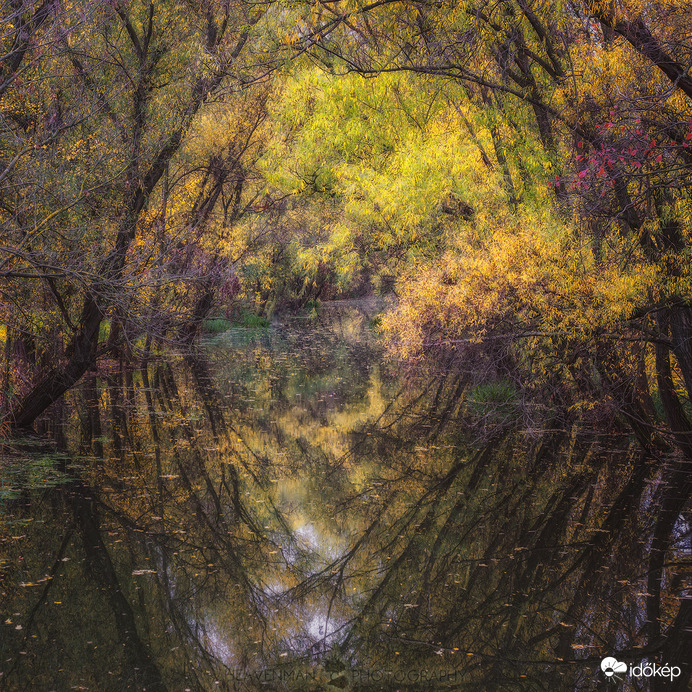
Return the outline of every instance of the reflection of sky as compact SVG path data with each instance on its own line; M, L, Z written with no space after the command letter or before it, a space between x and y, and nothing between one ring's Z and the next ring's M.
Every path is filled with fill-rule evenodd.
M351 338L336 343L313 325L306 331L289 329L231 330L207 343L208 353L213 358L216 386L233 394L239 414L232 424L242 442L240 452L252 464L254 455L265 457L271 483L268 497L287 520L293 534L290 542L276 530L269 531L283 558L272 562L260 579L265 597L278 605L269 627L288 650L300 654L321 643L332 645L345 634L346 619L341 612L348 596L341 595L331 607L328 596L314 592L298 604L285 596L295 583L295 575L288 575L292 568L302 569L304 578L318 573L348 550L354 526L345 526L328 510L325 489L310 476L315 457L330 464L348 454L353 444L349 432L377 419L386 405L387 391L371 353L355 355L347 344L364 344L362 319L357 325L339 325ZM211 653L226 665L237 665L233 651L233 633L226 632L211 613L204 622ZM345 465L351 483L361 484L363 471L359 464ZM259 512L267 500L252 498ZM263 513L262 525L274 522ZM365 354L368 367L359 367Z
M340 553L345 543L343 542L337 546L332 538L320 533L313 524L307 523L295 530L294 534L303 541L304 545L322 557L331 560L335 559Z
M345 636L346 632L343 627L346 621L329 612L329 602L325 600L321 602L310 603L302 606L294 605L291 609L291 624L287 630L286 635L287 644L293 649L296 654L301 654L306 650L322 643L328 646L332 646Z
M339 630L343 623L343 621L327 616L328 610L325 608L315 609L312 619L307 624L307 634L315 641L319 641L323 639L329 639Z
M692 519L688 516L684 514L680 514L677 519L672 531L673 539L671 543L675 550L679 552L681 557L692 558ZM692 585L690 585L690 591L692 591Z
M336 560L347 546L347 540L338 540L332 532L328 533L320 529L313 523L307 521L293 530L294 536L298 543L299 548L306 551L319 558L319 565ZM287 550L283 552L289 564L293 564L298 558L297 550Z
M217 660L224 665L231 667L238 665L239 661L231 646L233 639L232 633L228 632L228 629L220 626L211 615L205 618L203 626L207 651ZM193 629L196 626L192 624Z

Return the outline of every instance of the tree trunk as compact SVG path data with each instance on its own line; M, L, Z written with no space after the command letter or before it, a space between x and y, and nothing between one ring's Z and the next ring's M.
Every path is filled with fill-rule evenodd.
M38 416L75 384L95 361L95 355L102 318L102 312L93 298L87 298L83 309L80 330L73 338L68 348L70 357L66 365L57 366L48 371L21 402L17 410L10 415L10 422L15 429L30 428Z

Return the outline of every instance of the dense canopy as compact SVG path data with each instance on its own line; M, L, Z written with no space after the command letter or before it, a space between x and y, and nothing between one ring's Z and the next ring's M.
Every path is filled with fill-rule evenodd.
M688 524L692 474L692 18L687 0L459 0L288 0L281 2L154 0L11 0L0 11L0 340L3 351L0 397L1 435L48 429L65 397L91 373L146 365L173 350L195 353L197 336L220 322L251 325L279 322L288 314L314 315L325 300L382 296L387 306L371 323L392 359L412 378L439 377L447 408L434 398L430 410L459 411L485 445L503 446L519 428L531 435L582 426L634 442L620 470L617 501L604 521L625 522L653 483L659 508L649 522L642 623L621 648L641 647L669 659L690 646L691 599L661 597L677 574L665 558ZM552 650L563 660L574 654L575 629L550 630ZM592 457L574 441L566 476ZM608 545L604 541L579 559L601 568ZM586 618L587 598L571 600L565 618ZM441 633L458 607L455 599L435 623ZM525 589L542 581L538 565L524 574ZM569 488L580 498L588 483L584 478ZM585 575L577 586L587 592L596 582ZM566 492L555 501L567 517ZM369 637L361 620L353 636Z

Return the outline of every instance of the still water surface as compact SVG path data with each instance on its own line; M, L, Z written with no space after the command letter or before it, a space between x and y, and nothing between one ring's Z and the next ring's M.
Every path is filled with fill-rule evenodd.
M683 678L654 683L627 675L614 688L599 671L602 657L615 654L629 665L652 660L682 665L681 638L666 638L689 598L690 535L684 514L674 520L659 594L649 594L649 554L666 472L646 458L625 429L575 426L527 429L516 397L503 385L470 388L460 369L432 369L415 377L386 357L370 325L370 306L325 308L317 322L296 320L265 330L234 330L207 340L197 354L153 359L143 368L128 371L115 363L89 378L53 416L52 438L7 444L2 461L0 583L0 686L9 690L501 690L686 689ZM658 646L650 646L650 613L657 612Z

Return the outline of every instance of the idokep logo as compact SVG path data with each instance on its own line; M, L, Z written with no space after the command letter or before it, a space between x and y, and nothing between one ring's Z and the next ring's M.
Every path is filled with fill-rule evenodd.
M605 675L609 680L614 678L620 680L624 679L618 675L627 672L627 664L623 662L618 662L614 657L605 657L601 663L601 669Z
M682 674L680 666L673 666L666 664L659 664L655 662L649 663L647 662L629 666L623 662L619 662L615 657L605 657L601 663L601 669L606 677L609 681L624 680L621 676L629 672L629 677L640 678L666 678L672 681Z

